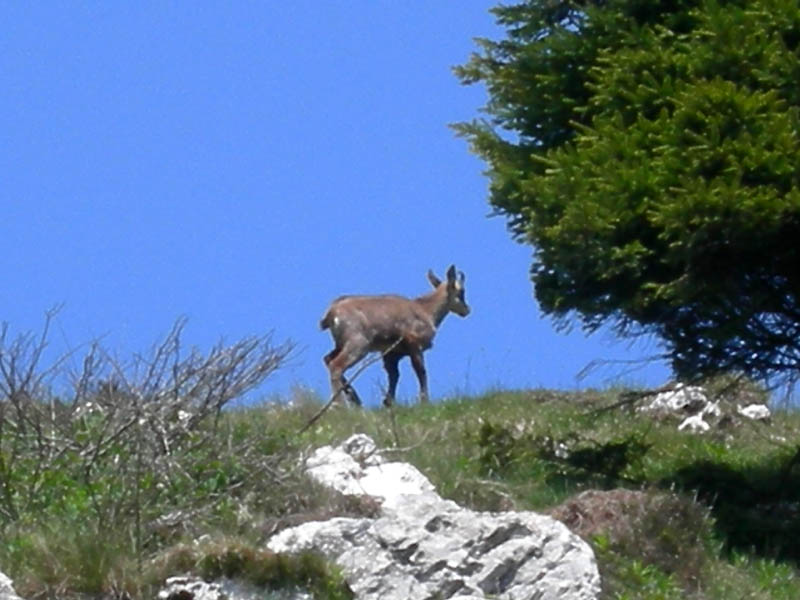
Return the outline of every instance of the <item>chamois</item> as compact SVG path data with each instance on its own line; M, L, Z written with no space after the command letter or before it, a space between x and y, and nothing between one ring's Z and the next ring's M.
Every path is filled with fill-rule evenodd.
M432 346L432 341L441 322L450 311L465 318L471 310L465 301L464 274L450 265L444 283L429 270L427 276L434 290L427 294L414 299L393 295L352 295L340 297L333 301L320 322L321 330L330 329L336 347L323 358L330 373L332 396L347 395L352 403L360 405L360 400L354 389L345 383L344 372L371 352L381 352L388 377L388 390L383 404L390 407L393 402L399 377L398 363L401 358L408 356L419 381L419 398L422 403L428 403L427 377L422 353Z

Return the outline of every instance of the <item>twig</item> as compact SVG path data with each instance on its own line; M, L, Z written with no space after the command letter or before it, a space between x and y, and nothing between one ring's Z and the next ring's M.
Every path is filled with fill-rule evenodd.
M653 363L653 362L662 361L669 357L665 354L654 354L643 358L626 360L627 359L595 359L586 364L576 375L576 379L582 380L601 368L616 365L628 365L628 368L620 372L617 376L628 375Z
M428 431L422 435L419 441L409 446L401 447L397 446L390 448L384 448L380 450L380 454L393 453L404 453L409 452L418 448L422 446L428 442L428 439L432 433L432 431Z
M345 380L343 385L340 385L336 391L331 396L328 402L298 431L298 435L302 434L321 418L324 413L332 406L342 392L348 388L360 375L367 367L381 359L387 355L399 345L403 338L398 338L394 343L381 353L370 358L360 365L354 374L350 378Z

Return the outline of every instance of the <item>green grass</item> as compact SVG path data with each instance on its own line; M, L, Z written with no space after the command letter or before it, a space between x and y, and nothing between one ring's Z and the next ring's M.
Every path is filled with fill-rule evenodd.
M770 424L746 422L702 436L676 432L676 423L640 415L626 408L599 410L619 400L621 389L575 393L540 390L489 393L478 397L454 397L426 406L396 406L392 411L333 408L303 434L297 434L320 407L320 400L305 393L288 406L269 404L225 411L217 422L200 423L198 431L171 447L167 469L159 458L136 462L137 445L111 447L86 470L79 457L66 452L44 472L35 472L34 447L29 462L16 460L14 472L0 473L10 495L0 506L14 506L16 513L0 512L0 569L11 577L23 598L150 598L165 576L188 570L205 577L228 573L277 588L305 582L319 598L344 598L347 592L335 568L309 556L292 563L263 551L264 541L279 528L334 515L371 515L376 508L366 501L343 497L313 484L296 467L301 456L311 448L341 441L356 432L367 433L399 460L410 461L430 478L442 495L477 510L531 510L559 512L584 491L629 489L637 494L583 496L595 502L615 502L617 515L584 534L595 549L604 583L604 598L671 599L800 598L800 454L800 415L788 412L776 415ZM76 435L94 435L90 427L76 428Z
M604 591L606 598L800 598L797 568L800 563L800 467L795 440L800 440L800 414L783 412L775 416L770 424L744 421L702 437L677 431L675 420L659 420L624 409L604 412L596 409L617 402L621 390L567 394L545 390L491 393L477 398L454 398L435 405L396 409L393 419L383 410L352 415L338 410L307 437L314 444L338 442L354 431L366 431L382 445L408 449L400 454L423 471L443 495L478 510L534 509L547 511L584 490L623 488L675 495L685 506L698 508L672 522L638 523L631 539L660 537L663 548L643 557L641 544L622 542L602 549L602 536L591 541L600 555L604 578L614 583ZM681 573L681 560L690 565L693 574ZM650 515L657 518L663 513L654 507ZM659 553L677 560L658 560Z

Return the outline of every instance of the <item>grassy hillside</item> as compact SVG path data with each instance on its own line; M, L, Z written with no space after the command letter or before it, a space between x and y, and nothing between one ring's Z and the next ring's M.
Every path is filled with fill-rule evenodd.
M0 547L0 569L13 578L19 594L26 598L149 597L165 576L189 569L203 575L239 574L261 583L311 582L319 597L347 598L336 570L311 556L290 560L260 550L264 540L280 528L327 516L373 514L373 505L323 490L306 479L296 465L309 448L341 441L356 431L368 434L400 460L412 462L433 481L442 495L477 510L529 509L550 512L567 522L593 545L599 560L606 598L758 598L793 599L800 596L800 414L776 414L770 423L740 422L701 436L676 432L676 422L642 416L626 407L601 410L619 400L624 390L574 393L532 390L447 399L430 406L396 407L393 411L332 409L303 434L297 434L320 407L320 399L301 394L280 406L274 404L210 413L193 422L181 414L161 416L164 431L182 431L159 438L151 421L133 419L112 439L90 444L110 428L106 416L87 414L58 426L59 437L74 436L58 456L43 456L42 435L0 438L0 515L3 543Z

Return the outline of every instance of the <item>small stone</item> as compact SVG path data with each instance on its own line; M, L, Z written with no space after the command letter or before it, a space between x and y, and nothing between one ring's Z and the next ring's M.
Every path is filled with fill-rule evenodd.
M745 407L737 407L738 414L753 420L767 420L771 418L771 413L768 407L763 404L751 404Z

